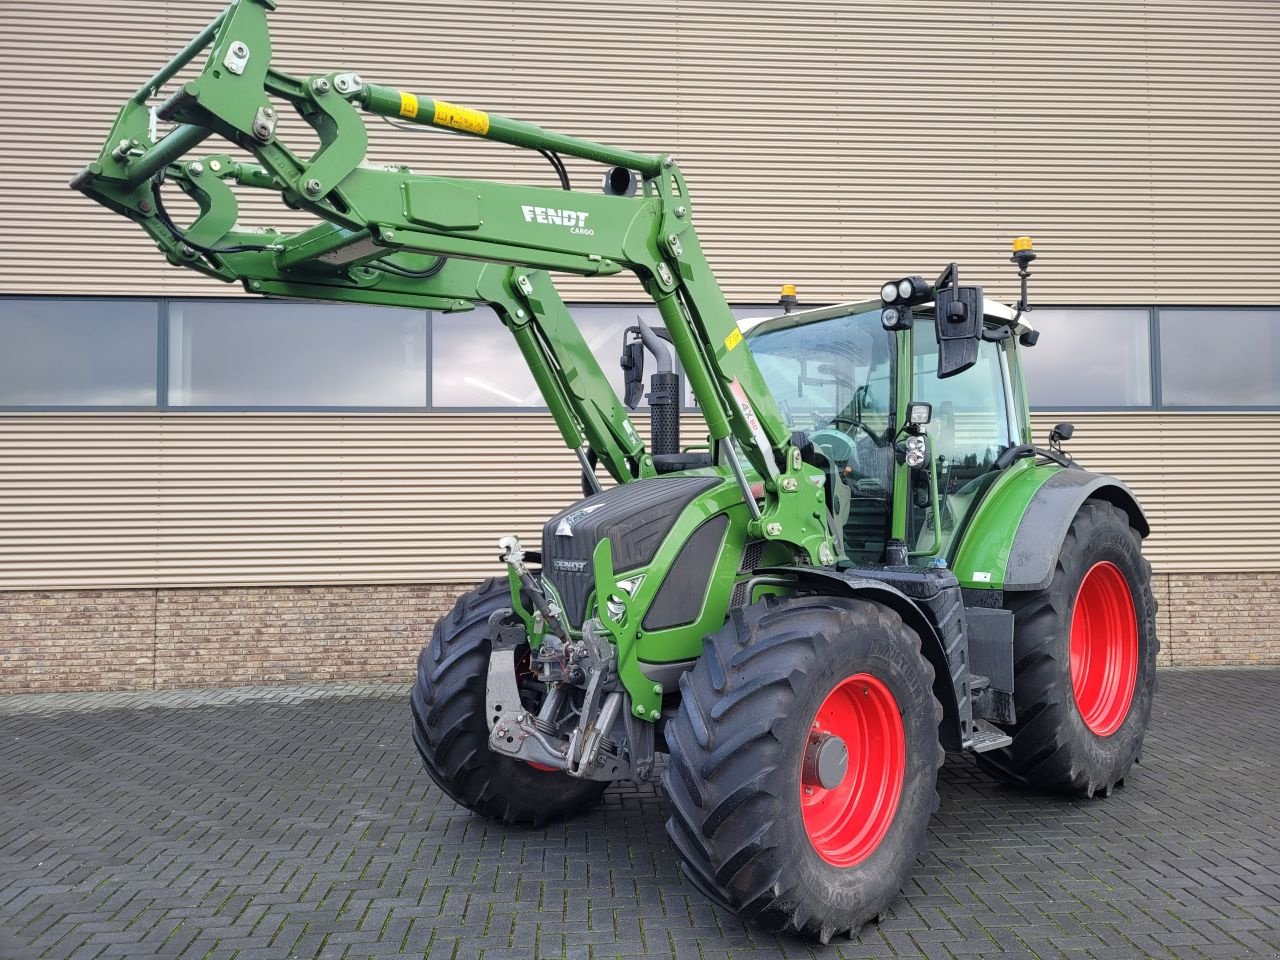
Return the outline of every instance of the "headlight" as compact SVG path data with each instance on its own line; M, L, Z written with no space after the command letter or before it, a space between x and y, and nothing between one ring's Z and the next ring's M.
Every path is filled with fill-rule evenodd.
M883 285L881 289L881 298L884 303L893 303L898 297L898 292L899 288L897 284L890 282Z
M887 330L892 330L897 328L900 320L900 312L898 308L894 307L888 307L883 309L881 318L883 327Z
M897 290L899 297L905 300L911 298L914 292L914 288L911 279L903 279L898 283Z
M623 616L626 608L621 600L611 595L606 602L606 606L609 617L614 621L618 621Z
M610 618L616 621L622 617L626 609L621 599L611 595L606 602L606 609ZM644 577L634 577L627 580L619 581L617 587L632 597Z
M921 436L910 436L905 442L905 452L904 459L906 464L913 469L921 467L926 463L927 449L925 438Z

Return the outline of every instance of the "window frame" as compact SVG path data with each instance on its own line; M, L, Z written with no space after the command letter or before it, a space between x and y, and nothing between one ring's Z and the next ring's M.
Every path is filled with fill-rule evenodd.
M155 396L154 403L150 405L36 404L0 404L0 413L115 413L154 412L164 409L167 384L167 340L166 335L168 310L166 298L132 295L63 295L8 293L0 293L0 305L12 301L25 301L79 303L93 303L105 301L132 302L150 305L156 312Z
M0 305L9 300L76 303L110 301L148 303L156 309L156 397L153 405L0 404L0 414L41 413L310 413L321 414L546 415L546 406L434 406L432 402L433 319L437 311L426 310L426 402L420 406L341 406L337 405L289 406L228 405L224 406L176 406L168 404L170 329L170 308L173 303L229 303L246 297L178 297L112 294L100 295L74 294L60 295L0 292ZM1255 413L1280 412L1280 403L1272 405L1213 404L1205 405L1164 404L1161 366L1160 311L1215 310L1212 304L1179 303L1158 305L1127 303L1035 303L1032 308L1049 310L1143 310L1147 311L1151 402L1144 405L1096 405L1090 404L1048 405L1026 404L1031 415L1067 412L1222 412ZM645 305L644 301L605 301L593 300L570 303L570 308L583 307L627 309ZM1230 312L1273 312L1280 309L1280 303L1273 305L1231 305L1217 308ZM780 310L776 305L755 303L731 305L735 312ZM696 413L697 407L681 403L682 413ZM1036 313L1033 309L1028 319L1035 325ZM685 389L682 375L682 398Z
M1036 310L1044 310L1145 311L1147 315L1148 341L1148 355L1147 359L1151 398L1149 404L1037 404L1031 400L1031 380L1023 373L1022 378L1030 414L1064 412L1098 412L1153 411L1162 409L1160 401L1159 372L1158 307L1150 304L1103 304L1087 303L1065 304L1049 303L1043 304L1033 303L1028 317L1032 326L1043 333L1036 325ZM1025 347L1019 344L1018 350L1036 350L1042 347Z
M424 364L426 368L424 397L426 401L423 405L401 406L373 405L303 405L299 404L285 405L224 404L214 405L175 404L169 403L169 350L171 346L171 308L174 303L187 304L221 304L242 300L262 302L284 302L294 304L310 302L285 298L251 297L218 298L214 297L167 297L163 299L162 318L162 343L159 351L161 386L159 411L169 413L293 413L337 413L372 414L437 412L429 404L431 393L432 311L424 309L420 310L425 316ZM418 308L403 308L390 308L418 312ZM330 304L324 301L313 301L319 304Z
M1160 349L1161 345L1159 315L1161 311L1205 311L1219 309L1228 312L1280 312L1280 306L1250 305L1227 306L1178 304L1152 307L1152 311L1153 398L1159 401L1158 409L1164 412L1217 412L1262 413L1280 411L1280 403L1251 405L1233 404L1205 405L1165 404L1163 396L1163 379ZM1277 380L1280 383L1280 368L1276 368Z

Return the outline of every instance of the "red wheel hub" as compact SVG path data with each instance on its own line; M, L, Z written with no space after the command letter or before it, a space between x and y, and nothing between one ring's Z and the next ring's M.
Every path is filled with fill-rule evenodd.
M822 858L836 867L851 867L865 860L880 844L896 816L904 785L906 764L905 734L900 710L892 693L880 679L862 672L846 679L834 688L817 710L809 740L811 750L839 737L847 749L847 764L839 781L828 787L822 785L821 778L804 775L806 764L802 761L800 800L804 826L812 846Z
M1115 732L1124 722L1133 698L1138 670L1138 631L1134 605L1129 586L1119 568L1103 560L1088 570L1081 585L1072 614L1070 638L1070 669L1074 698L1084 723L1096 736L1105 737Z

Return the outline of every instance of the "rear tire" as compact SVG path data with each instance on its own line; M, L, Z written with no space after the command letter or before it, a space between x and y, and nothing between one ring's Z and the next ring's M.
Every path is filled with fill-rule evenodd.
M747 921L775 932L793 933L826 942L837 933L856 932L894 900L925 846L928 820L937 806L936 776L944 755L937 736L942 709L932 694L933 670L921 654L919 637L893 612L864 600L816 596L772 599L734 610L722 630L705 640L703 656L681 680L681 709L665 730L671 758L662 778L671 813L666 827L694 886ZM803 767L825 732L838 735L847 748L847 768L825 788Z
M416 683L411 693L414 742L433 781L451 798L479 815L507 824L540 825L550 820L577 815L596 804L609 784L572 778L561 772L540 769L489 750L485 700L490 651L488 620L496 610L511 607L511 597L507 579L493 578L458 598L451 612L436 623L431 641L419 655ZM539 704L522 689L523 706L535 711Z
M1149 565L1141 555L1141 538L1123 511L1109 503L1090 500L1078 512L1061 547L1052 581L1044 591L1006 594L1006 606L1014 612L1015 681L1014 698L1018 723L1005 728L1014 738L1009 747L976 755L979 765L1001 780L1039 790L1086 797L1108 796L1141 757L1142 742L1150 720L1158 647Z

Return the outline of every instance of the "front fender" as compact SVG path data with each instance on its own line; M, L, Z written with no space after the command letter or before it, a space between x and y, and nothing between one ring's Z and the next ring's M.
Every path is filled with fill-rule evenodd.
M866 600L882 605L896 612L921 638L921 651L934 669L934 693L943 709L943 719L939 731L943 746L949 750L959 750L967 746L972 727L967 648L962 601L956 580L946 570L905 571L901 568L877 568L878 575L896 580L896 584L864 575L857 570L842 571L827 567L784 566L761 568L760 574L779 573L795 578L797 587L826 594Z

